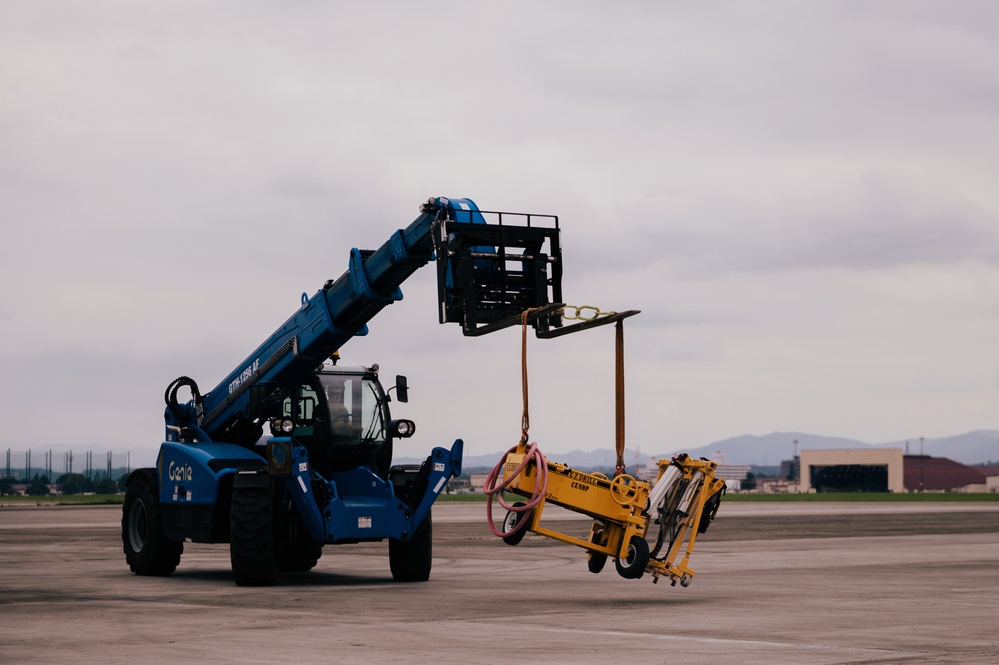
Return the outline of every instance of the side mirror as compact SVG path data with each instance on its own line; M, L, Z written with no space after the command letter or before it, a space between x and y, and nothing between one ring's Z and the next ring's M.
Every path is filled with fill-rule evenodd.
M399 402L404 403L408 402L408 383L407 376L397 375L395 384L396 394L396 398Z

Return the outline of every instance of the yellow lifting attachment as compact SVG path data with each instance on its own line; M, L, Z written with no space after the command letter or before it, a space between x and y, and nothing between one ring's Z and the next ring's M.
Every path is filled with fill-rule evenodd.
M485 487L490 499L486 515L491 529L511 545L517 545L528 531L588 550L588 569L599 574L609 557L614 558L617 571L622 577L636 580L649 571L656 583L661 575L685 587L689 585L695 573L688 565L698 534L704 532L715 517L725 488L724 480L715 476L716 463L705 459L695 460L684 454L658 461L658 476L652 484L624 473L624 402L622 317L617 319L615 400L616 420L617 473L612 479L603 474L578 471L565 465L548 461L534 443L528 445L528 405L525 312L523 343L523 380L524 412L522 422L522 437L518 445L510 449L489 475ZM594 518L586 540L541 525L543 513L549 503ZM507 511L501 531L492 523L491 500L494 495ZM502 495L504 491L528 498L527 502L506 503Z
M684 454L658 461L659 475L653 484L624 474L609 478L602 474L577 471L565 465L545 460L545 470L541 473L536 459L529 459L519 472L528 450L521 445L507 453L503 466L505 490L528 498L535 494L540 482L548 486L541 501L526 513L511 509L503 523L504 539L508 544L518 544L526 530L588 550L588 567L591 572L600 573L609 557L614 558L617 571L624 578L637 579L650 572L655 583L661 575L686 588L695 574L688 563L698 534L704 532L716 515L725 486L724 480L714 476L716 463L705 460L695 460ZM584 540L542 525L543 510L550 503L594 518L588 539Z

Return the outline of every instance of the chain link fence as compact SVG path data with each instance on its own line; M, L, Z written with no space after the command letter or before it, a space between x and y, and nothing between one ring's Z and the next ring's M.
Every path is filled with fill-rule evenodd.
M88 492L111 493L119 491L119 480L132 470L131 454L127 452L116 453L109 451L59 451L34 449L20 450L8 448L0 461L0 494L51 493L84 493Z

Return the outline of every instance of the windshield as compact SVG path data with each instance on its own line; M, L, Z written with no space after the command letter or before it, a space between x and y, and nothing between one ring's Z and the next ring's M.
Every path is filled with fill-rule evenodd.
M324 391L329 411L330 432L332 443L363 445L377 445L385 442L386 430L383 414L383 398L379 384L376 381L358 376L352 376L319 374L321 386Z

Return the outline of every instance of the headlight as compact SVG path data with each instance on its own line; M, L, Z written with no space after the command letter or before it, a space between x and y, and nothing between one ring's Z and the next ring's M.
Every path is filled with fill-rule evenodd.
M401 438L407 438L412 436L415 432L415 423L410 420L394 420L392 423L392 430L395 436Z
M276 418L271 420L271 430L273 435L291 434L294 428L294 424L292 420L283 418Z

